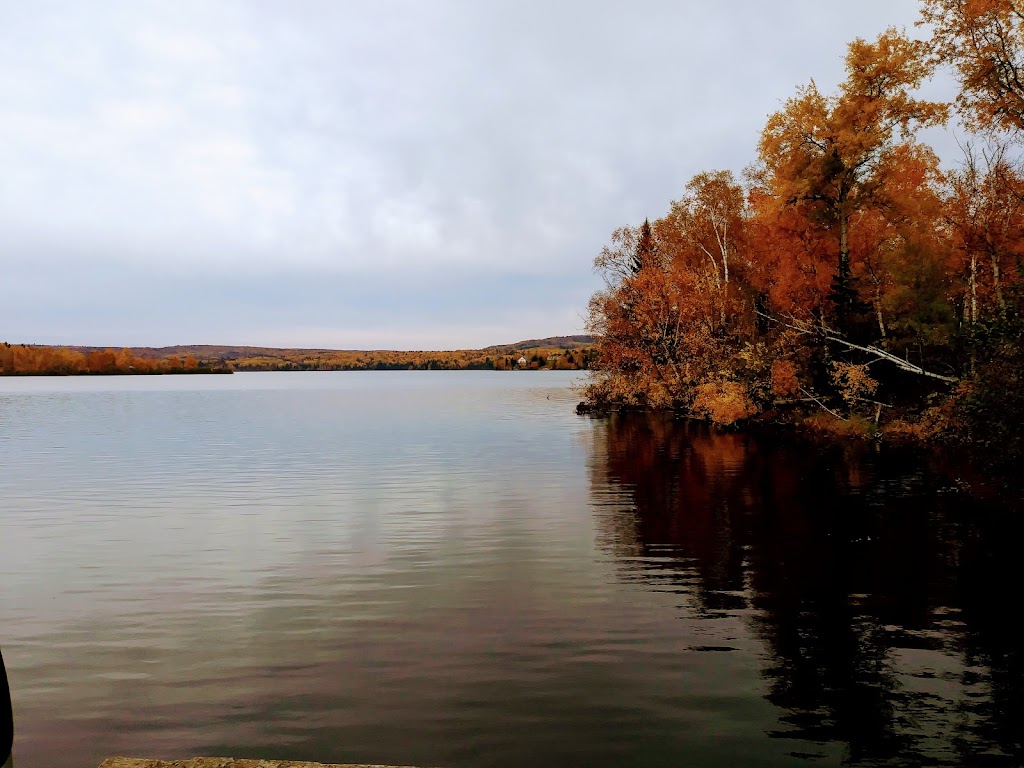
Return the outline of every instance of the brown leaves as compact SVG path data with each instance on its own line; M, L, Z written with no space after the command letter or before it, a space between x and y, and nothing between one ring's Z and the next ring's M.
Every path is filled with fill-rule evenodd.
M771 393L778 398L790 397L796 395L800 390L800 384L795 366L790 360L778 359L772 363L771 374Z

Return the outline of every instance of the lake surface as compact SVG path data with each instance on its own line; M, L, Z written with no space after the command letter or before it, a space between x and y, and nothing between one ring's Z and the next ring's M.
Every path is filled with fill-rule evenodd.
M995 503L970 500L949 468L894 452L815 447L773 438L718 434L660 417L594 419L576 416L572 372L239 373L233 376L0 379L0 635L16 709L16 765L89 768L113 754L167 758L202 755L446 766L675 766L908 765L1018 766L1024 763L1024 644L1016 627L1022 597L1021 527Z

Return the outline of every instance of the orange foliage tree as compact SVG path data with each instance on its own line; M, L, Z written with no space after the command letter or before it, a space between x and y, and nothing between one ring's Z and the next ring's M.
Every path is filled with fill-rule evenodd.
M920 45L890 28L873 43L858 39L851 44L846 58L846 79L835 96L821 94L813 81L787 102L784 109L770 117L760 139L758 164L752 169L752 177L764 193L763 206L770 201L780 207L797 207L805 217L832 236L835 265L830 282L834 319L840 332L847 332L859 299L853 281L852 236L862 214L877 205L887 179L887 166L919 127L945 122L948 109L944 104L916 99L911 95L929 71Z
M980 150L966 145L964 161L960 167L947 175L948 189L944 212L950 231L952 267L957 276L964 324L970 329L983 319L997 315L1005 317L1010 309L1006 289L1021 279L1016 266L1024 256L1024 174L1009 158L1007 144L995 142Z
M822 94L812 82L767 120L746 190L726 171L697 174L663 218L616 230L594 264L606 283L590 302L589 327L601 340L593 380L586 394L595 407L667 407L727 425L774 406L812 403L839 417L870 409L878 420L883 396L924 396L934 385L955 381L955 238L951 238L950 185L933 151L915 139L919 128L945 122L949 105L915 98L914 92L930 70L923 46L890 29L871 42L854 40L846 56L846 78L835 95ZM897 383L890 371L912 372L928 383L913 388ZM947 366L949 374L926 369L925 359Z
M1024 9L1019 0L923 0L922 22L932 28L930 47L933 63L951 65L959 76L961 88L956 104L973 127L983 129L995 128L1019 131L1024 127Z
M745 282L747 208L743 189L728 172L698 174L686 187L684 197L673 203L667 216L638 228L622 228L613 233L612 242L596 259L595 266L607 285L590 300L588 328L602 338L600 353L595 364L596 376L587 393L592 400L604 404L698 409L719 414L722 421L732 421L752 412L750 372L738 363L754 329L749 290Z

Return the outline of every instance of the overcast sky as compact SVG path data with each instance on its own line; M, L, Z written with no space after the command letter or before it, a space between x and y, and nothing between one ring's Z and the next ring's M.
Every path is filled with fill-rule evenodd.
M916 0L670 1L520 0L199 0L62 2L0 0L0 341L117 345L208 343L359 348L458 348L581 331L587 298L597 285L591 261L615 227L662 215L692 175L704 169L741 169L751 162L764 118L812 77L828 91L841 79L845 44L855 36L872 37L889 25L911 27L918 11Z

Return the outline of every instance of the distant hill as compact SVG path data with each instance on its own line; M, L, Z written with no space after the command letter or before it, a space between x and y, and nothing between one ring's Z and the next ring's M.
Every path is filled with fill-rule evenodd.
M596 339L590 335L569 335L525 340L509 344L497 344L477 350L367 350L324 348L293 348L217 345L179 345L160 347L129 347L136 356L151 358L179 357L191 354L201 359L209 360L230 361L254 357L285 357L325 355L336 353L402 352L483 352L504 353L519 352L542 348L566 350L587 348L596 346ZM96 350L104 350L108 347L88 346L72 346L66 348L85 353Z
M484 348L484 351L497 350L526 350L536 348L577 349L596 346L596 338L590 335L551 336L543 339L532 339L505 345L496 345Z

